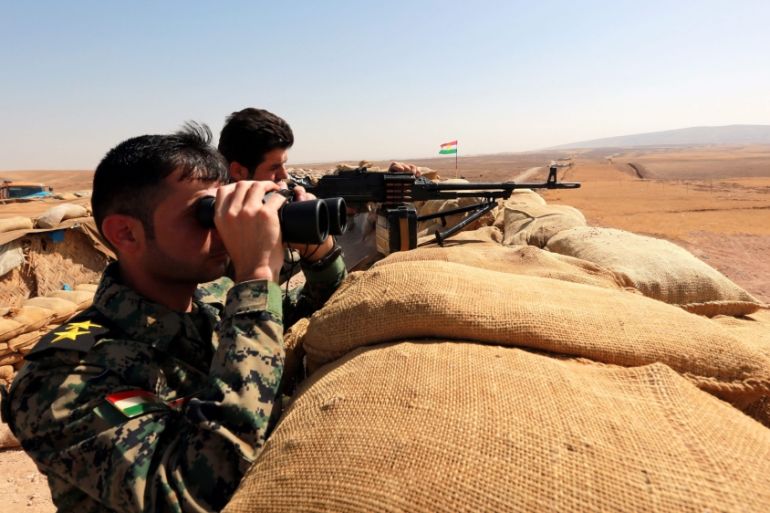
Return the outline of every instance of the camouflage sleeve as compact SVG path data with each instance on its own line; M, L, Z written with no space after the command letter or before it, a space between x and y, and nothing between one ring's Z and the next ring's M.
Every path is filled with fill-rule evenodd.
M238 284L230 290L219 330L219 343L210 368L208 383L182 406L167 404L150 392L124 408L112 400L116 395L132 392L124 377L146 373L157 353L142 351L140 343L109 341L96 347L94 351L104 348L104 365L79 363L80 356L72 351L61 352L55 364L42 360L30 362L14 384L11 401L14 428L27 451L47 475L58 511L218 511L223 508L264 441L270 422L284 363L280 288L272 282L254 281ZM184 380L184 371L163 378Z
M301 318L309 316L321 307L337 289L347 275L346 266L341 254L320 269L302 262L302 270L306 278L305 284L288 292L284 298L283 306L285 326L289 327Z

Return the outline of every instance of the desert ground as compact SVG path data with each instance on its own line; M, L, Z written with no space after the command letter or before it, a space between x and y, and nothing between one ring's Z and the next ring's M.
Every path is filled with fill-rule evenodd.
M568 159L571 165L559 169L560 180L583 182L580 190L543 191L543 195L548 202L571 205L581 210L591 225L617 228L667 239L686 248L763 301L770 303L770 208L770 146L719 147L705 147L632 149L616 148L460 157L457 173L453 157L409 161L418 165L437 169L443 178L462 176L473 181L501 181L516 180L534 182L544 181L551 160ZM0 468L4 469L0 482L0 511L41 513L55 511L49 500L46 483L23 453L11 450L0 452ZM71 192L90 189L91 171L1 171L0 178L43 182L54 187L55 192ZM18 215L34 216L55 204L55 200L0 204L0 218ZM330 169L334 164L297 164L299 168ZM388 162L371 162L375 165L387 166Z

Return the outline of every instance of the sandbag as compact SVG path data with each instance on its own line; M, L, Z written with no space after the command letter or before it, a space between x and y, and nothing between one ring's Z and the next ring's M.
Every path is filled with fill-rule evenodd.
M94 296L93 292L85 290L79 290L60 290L51 292L47 297L54 297L63 299L72 302L76 305L77 310L82 310L87 308L92 304Z
M684 249L668 241L609 228L578 227L561 232L550 239L547 245L548 250L594 262L617 273L646 296L679 306L690 312L708 316L721 315L737 316L750 314L763 306L761 302L719 272Z
M23 324L10 318L0 317L0 341L6 341L12 338L25 331L25 328Z
M320 511L351 512L561 512L584 513L603 511L647 513L719 511L723 512L770 511L770 431L724 403L700 391L663 364L626 368L562 361L516 349L454 342L404 343L358 350L314 375L303 386L242 481L224 513Z
M392 263L412 261L435 261L452 262L495 271L543 277L615 289L624 289L624 282L612 272L591 262L550 252L531 246L508 247L493 243L461 244L450 245L451 238L445 247L426 247L404 252L395 252L377 263L371 268L375 268ZM497 229L493 227L485 227L473 232L465 232L461 235L471 235L482 230Z
M551 237L564 230L579 226L586 226L586 220L582 213L573 207L565 205L537 205L506 207L504 217L504 245L531 245L543 248Z
M31 305L25 305L17 309L17 310L12 319L24 325L24 331L27 332L37 330L49 324L56 316L55 312L47 308Z
M473 230L461 231L444 240L443 247L468 246L467 242L489 243L493 243L498 246L502 243L503 235L499 229L493 226L484 226ZM418 247L422 247L427 246L434 247L438 246L434 233L418 238Z
M83 291L89 291L93 293L98 289L98 284L89 284L85 283L83 284L79 284L74 287L74 290L78 291L82 290Z
M770 310L766 309L762 309L755 312L750 315L738 318L730 316L717 316L711 319L717 323L734 336L744 341L758 350L770 358Z
M53 228L57 226L63 221L69 219L88 216L88 210L83 206L75 204L62 204L53 207L37 218L35 221L36 226L40 228Z
M60 193L56 194L53 196L55 199L69 201L74 200L80 197L79 195L73 192L63 192L65 193Z
M40 296L25 300L24 305L36 306L54 311L54 318L49 322L56 323L60 323L65 321L75 314L77 311L77 305L71 301L61 298Z
M740 407L770 394L770 359L710 320L638 294L545 278L497 272L448 262L432 262L428 273L424 261L394 263L350 275L324 306L313 315L302 341L310 371L363 345L419 337L460 339L536 349L547 352L588 358L595 361L626 366L637 366L660 362L670 366L702 388Z
M9 349L15 352L25 354L31 350L36 345L40 338L48 332L47 330L36 330L24 333L13 338L8 341Z
M33 220L27 217L18 216L12 217L0 219L0 233L13 231L20 230L28 230L33 228Z
M22 354L13 352L7 352L4 354L0 355L0 367L8 366L10 365L15 366L19 362L23 361L24 358Z
M505 207L516 208L521 206L542 205L546 205L547 204L544 198L532 189L517 189L512 192L511 196L504 201L500 206L495 217L494 226L502 230L505 224L504 219Z

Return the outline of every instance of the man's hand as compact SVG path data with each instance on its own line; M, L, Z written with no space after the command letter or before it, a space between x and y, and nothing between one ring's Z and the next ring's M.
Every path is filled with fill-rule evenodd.
M240 181L220 187L217 191L214 221L218 232L229 254L234 266L236 283L256 279L265 279L277 282L283 261L283 252L278 211L286 200L279 194L273 194L263 203L266 194L279 189L278 184L271 182Z
M287 244L290 248L298 251L301 258L307 262L314 262L324 257L333 249L334 245L333 237L329 236L321 245L301 244ZM308 193L302 186L295 186L293 190L295 201L305 201L317 199L315 195Z
M420 177L420 172L417 167L417 166L410 164L398 162L391 162L388 171L391 172L408 172L412 174L416 177Z

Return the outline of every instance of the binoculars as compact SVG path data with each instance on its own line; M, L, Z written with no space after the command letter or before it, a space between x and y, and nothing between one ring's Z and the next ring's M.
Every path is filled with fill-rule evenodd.
M268 193L262 203L272 194L280 194L288 200L278 211L281 232L283 241L289 243L322 244L329 234L340 235L344 232L347 221L347 212L344 198L338 198L317 199L305 201L293 201L293 190L281 190ZM214 214L215 198L211 196L206 196L197 201L196 208L196 216L201 225L207 228L214 228Z

